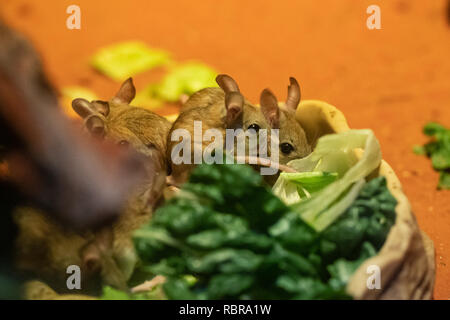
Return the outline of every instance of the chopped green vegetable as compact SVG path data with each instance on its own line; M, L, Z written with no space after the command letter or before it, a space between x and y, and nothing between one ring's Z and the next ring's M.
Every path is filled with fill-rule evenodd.
M159 66L167 65L170 61L170 55L164 50L150 48L144 43L137 41L132 41L130 42L124 42L112 45L101 49L91 58L91 65L96 69L108 76L117 81L122 81L127 78Z
M113 288L109 286L104 286L103 289L102 294L100 298L102 300L162 300L166 299L162 289L161 285L157 285L152 289L146 292L140 293L129 293Z
M352 274L361 263L379 250L395 220L395 200L387 190L384 177L376 178L363 185L358 184L357 197L331 225L319 233L304 222L299 214L288 207L264 185L260 175L245 165L211 165L203 164L196 168L178 196L170 200L156 212L152 220L135 233L134 239L136 249L141 259L141 269L166 276L167 280L162 287L168 299L348 299L344 288ZM304 175L307 181L320 174Z
M311 172L286 173L286 172L281 173L279 178L273 188L273 192L283 200L285 204L290 205L299 202L305 198L310 198L312 194L320 190L337 179L338 175L337 173L315 171Z
M299 171L310 171L309 173L291 174L293 177L307 175L321 177L321 183L316 184L311 191L316 192L315 197L301 197L303 191L310 191L303 185L300 194L297 189L290 186L295 179L289 179L289 174L281 174L272 191L288 204L296 204L293 209L301 214L302 219L318 231L322 231L340 216L351 204L358 194L359 189L364 185L363 179L379 166L381 159L380 145L371 130L350 130L342 133L326 135L320 138L314 151L307 158L291 161L288 165ZM364 148L364 153L358 162L353 151L357 148ZM327 176L322 172L335 172ZM337 175L342 178L336 180Z
M154 109L159 107L164 103L161 99L156 96L156 92L158 85L159 84L153 83L152 83L142 90L138 91L135 98L133 101L133 105L141 107L145 107L149 109Z
M337 179L338 175L337 173L323 172L315 171L317 172L310 172L288 173L280 173L286 180L294 183L299 185L309 193L313 193L322 189L329 184L333 182Z
M173 67L169 72L155 88L155 93L158 98L167 101L178 101L182 94L190 95L199 90L209 87L217 87L215 80L217 72L203 63L193 61L178 65Z
M450 189L450 130L439 124L431 122L424 126L423 133L433 138L423 146L414 146L413 150L416 154L425 155L431 159L433 168L440 173L440 176L438 184L438 189Z

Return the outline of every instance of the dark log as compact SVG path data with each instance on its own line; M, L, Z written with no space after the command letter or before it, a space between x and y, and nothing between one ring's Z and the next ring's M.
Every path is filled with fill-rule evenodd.
M44 73L39 57L26 39L0 22L0 142L2 156L8 163L9 170L8 177L28 198L66 224L75 228L87 228L98 226L116 216L125 202L129 191L140 182L143 172L143 160L135 153L112 146L98 143L84 136L62 113L53 89Z

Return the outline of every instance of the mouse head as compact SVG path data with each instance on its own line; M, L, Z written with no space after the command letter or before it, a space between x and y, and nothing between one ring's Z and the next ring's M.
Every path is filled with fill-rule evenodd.
M83 118L85 129L94 136L100 138L113 141L119 144L123 145L130 140L135 140L135 135L129 130L127 130L126 126L120 126L123 128L117 128L118 125L110 120L114 118L114 111L119 108L126 108L135 96L135 89L131 78L128 78L122 85L120 89L114 97L109 101L95 100L90 102L81 98L74 99L72 102L72 107L77 114Z
M284 164L292 160L304 157L310 153L311 149L307 141L305 133L299 122L295 118L295 112L300 101L300 87L295 78L291 77L289 86L287 99L284 105L279 106L276 96L268 89L264 89L261 94L260 99L261 112L267 122L270 129L279 129L279 163Z
M267 128L267 123L264 117L259 110L259 109L252 104L243 97L236 82L228 75L220 75L215 79L225 93L225 104L227 111L227 128L235 128L233 129L241 128L244 130L252 129L257 132L260 128Z
M129 105L135 96L136 90L130 77L121 86L119 90L113 98L108 101L95 100L90 102L84 99L79 98L72 101L72 106L76 113L84 119L84 128L92 135L99 138L110 141L124 147L129 146L142 153L146 154L149 149L155 149L162 154L165 154L165 143L167 134L170 128L170 123L165 119L144 108L134 107Z

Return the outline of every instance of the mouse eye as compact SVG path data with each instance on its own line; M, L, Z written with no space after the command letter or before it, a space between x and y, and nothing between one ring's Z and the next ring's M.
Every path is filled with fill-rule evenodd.
M256 124L251 124L248 128L248 129L252 129L256 131L254 132L258 132L260 130L260 126Z
M117 144L121 147L127 147L129 146L129 142L125 140L122 140Z
M282 143L280 146L280 148L283 154L290 154L294 149L294 148L291 144L287 143Z

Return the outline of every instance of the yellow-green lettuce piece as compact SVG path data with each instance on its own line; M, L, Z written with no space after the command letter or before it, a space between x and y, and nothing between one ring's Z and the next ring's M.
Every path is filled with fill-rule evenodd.
M60 90L64 98L67 98L71 100L78 98L82 98L87 100L90 101L94 100L98 100L98 98L96 94L91 90L84 87L78 86L66 86L68 87L64 87Z
M149 109L155 109L159 107L163 104L163 101L159 98L157 97L156 92L157 84L154 83L147 86L147 87L142 90L138 91L135 98L132 103L132 105Z
M171 61L169 53L163 50L148 47L145 43L137 41L129 41L116 44L100 49L91 59L91 65L96 69L106 75L117 81L123 81L128 78L137 74L151 69L157 67L165 65Z
M182 94L190 95L199 90L209 87L217 87L215 80L217 73L215 70L203 63L194 61L189 62L177 65L172 68L155 89L155 94L161 99L167 101L177 101Z

